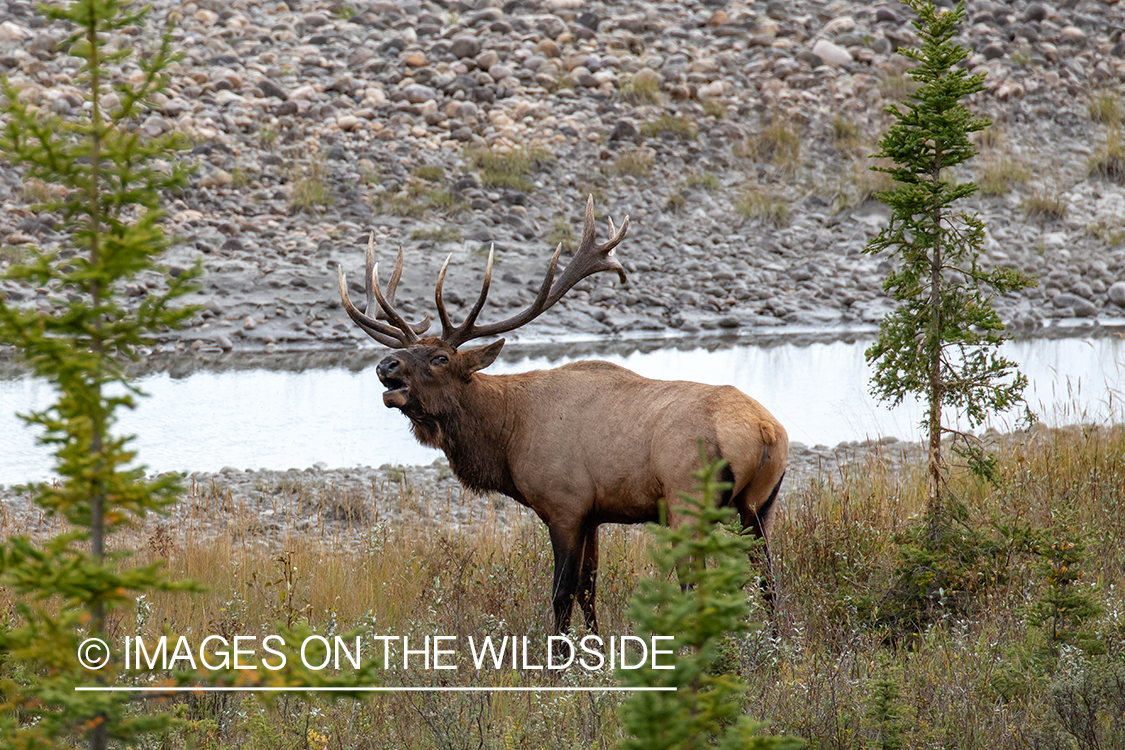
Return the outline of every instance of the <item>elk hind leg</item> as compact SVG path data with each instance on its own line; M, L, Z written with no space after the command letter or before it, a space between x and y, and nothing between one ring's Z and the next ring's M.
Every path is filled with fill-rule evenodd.
M595 597L598 562L598 525L594 523L588 523L583 534L582 555L578 584L577 597L584 616L587 629L594 634L598 632L595 604Z
M770 554L768 541L773 522L777 499L784 476L784 471L763 503L758 504L754 496L753 483L744 488L734 499L744 529L748 529L762 542L756 552L752 553L752 560L758 564L761 570L760 585L763 597L768 607L772 610L774 599L774 581L772 559Z
M555 634L560 634L568 630L576 594L579 587L580 569L583 558L581 529L564 528L560 525L551 525L549 531L554 557L554 572L552 598L555 620Z

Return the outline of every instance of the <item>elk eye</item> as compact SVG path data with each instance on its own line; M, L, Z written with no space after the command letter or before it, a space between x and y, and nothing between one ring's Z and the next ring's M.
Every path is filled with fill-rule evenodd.
M449 361L447 356L443 354L439 354L434 357L431 361L431 365L436 366L442 366L447 365Z

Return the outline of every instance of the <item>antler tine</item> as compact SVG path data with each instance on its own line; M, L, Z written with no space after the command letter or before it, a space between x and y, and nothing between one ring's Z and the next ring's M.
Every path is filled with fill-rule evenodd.
M373 270L375 263L374 257L375 253L374 244L374 231L369 233L369 241L366 249L365 258L365 273L364 277L366 301L365 315L372 316L374 312L375 319L386 319L381 310L377 306L375 302L373 290Z
M377 308L374 317L379 320L393 320L381 305L375 305L374 292L379 286L378 282L374 279L373 273L375 266L374 259L373 236L372 232L368 247L366 268L367 316L371 315L373 306ZM395 293L402 274L404 258L403 250L400 246L394 270L388 283L384 297L388 308L393 308L395 301ZM427 313L421 321L410 325L411 329L418 334L424 333L430 326L431 318Z
M582 241L574 256L553 286L548 301L548 306L555 303L580 281L590 275L603 271L615 271L623 284L626 280L626 272L614 255L614 249L624 239L629 227L629 217L625 217L620 228L615 231L612 220L610 219L611 238L606 242L599 245L595 243L595 223L593 207L593 196L589 195L586 206L585 219Z
M581 279L599 271L615 270L623 282L626 278L624 268L613 256L613 249L624 239L630 220L625 218L620 229L616 229L610 220L611 239L602 245L595 244L595 227L592 195L587 200L583 239L574 257L556 281L555 275L562 248L561 242L554 252L536 298L529 307L517 314L501 321L481 326L475 324L487 296L493 262L493 250L490 254L481 295L463 323L456 327L452 325L443 303L441 290L449 262L448 257L439 274L436 294L439 314L443 327L442 339L455 349L469 340L503 333L525 325L554 304Z
M454 330L451 320L444 305L443 296L443 287L444 279L453 253L450 253L444 262L440 270L435 288L435 300L439 318L443 330L442 339L446 341Z
M338 265L338 284L342 303L350 318L366 333L380 343L391 348L404 348L410 344L403 339L402 332L366 315L358 310L351 301L347 289L345 275L342 265ZM367 290L370 292L370 285Z
M476 320L484 306L490 286L494 259L494 242L490 249L480 295L463 322L458 326L454 327L445 309L442 299L442 285L449 260L444 264L440 273L436 293L443 330L442 339L456 349L459 344L476 337L473 333Z
M371 336L384 345L394 348L405 348L419 340L419 335L429 328L431 320L428 312L419 323L409 324L393 308L394 295L401 276L404 261L403 252L400 246L395 268L387 287L386 296L382 292L378 278L378 266L374 261L374 232L370 235L365 258L365 283L366 311L362 313L352 303L347 291L345 274L342 267L338 265L338 281L342 302L351 319ZM388 320L391 325L385 324L381 320Z
M371 287L377 301L392 325L403 333L403 341L408 345L415 343L419 340L418 334L425 331L429 327L431 320L428 312L423 320L416 324L411 325L398 313L384 296L380 288L378 273L378 264L375 264L372 270ZM389 285L387 290L391 291L393 287ZM421 326L421 331L417 330Z

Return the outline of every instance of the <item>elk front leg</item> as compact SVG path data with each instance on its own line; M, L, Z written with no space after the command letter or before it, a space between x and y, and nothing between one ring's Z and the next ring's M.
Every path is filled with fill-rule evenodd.
M598 563L598 524L590 523L586 529L583 540L582 559L578 584L578 601L583 612L587 629L592 633L598 632L595 604L596 583Z
M550 526L549 530L555 562L552 599L555 617L555 634L561 634L568 630L575 597L579 584L580 570L583 557L581 529L569 529L558 526Z

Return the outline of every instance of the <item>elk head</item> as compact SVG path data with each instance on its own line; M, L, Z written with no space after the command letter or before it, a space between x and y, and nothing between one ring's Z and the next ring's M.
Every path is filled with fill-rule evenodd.
M560 242L550 261L536 298L529 307L509 318L480 326L476 321L486 302L494 259L494 247L490 250L480 295L463 322L454 326L444 305L442 289L451 256L443 263L435 288L435 299L442 330L440 337L419 337L429 329L431 320L428 314L418 323L408 323L394 308L394 296L404 266L401 247L385 295L381 289L374 254L373 233L367 248L365 282L367 308L361 313L349 299L343 267L338 267L338 280L342 304L353 321L376 341L399 351L384 358L377 367L377 375L387 388L383 398L387 408L398 408L411 417L436 416L456 407L461 388L475 373L491 364L499 354L504 343L502 339L482 347L462 350L461 346L471 340L505 333L527 324L552 306L583 278L602 271L615 271L623 283L626 278L625 271L612 253L628 231L629 220L627 216L618 230L610 219L610 239L601 245L596 242L592 195L587 201L582 241L573 258L556 280L555 274L562 247Z

